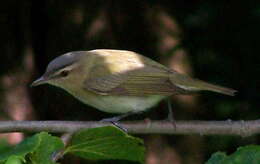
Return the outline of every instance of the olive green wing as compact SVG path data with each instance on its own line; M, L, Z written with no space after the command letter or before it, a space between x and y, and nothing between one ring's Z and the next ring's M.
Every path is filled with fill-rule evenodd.
M93 75L93 78L86 79L84 83L84 88L95 93L103 95L113 95L132 96L136 96L159 95L168 96L177 92L181 88L176 87L169 79L170 72L154 67L145 67L125 72L121 72L113 74L105 74L96 78ZM92 74L95 75L95 71L93 71Z

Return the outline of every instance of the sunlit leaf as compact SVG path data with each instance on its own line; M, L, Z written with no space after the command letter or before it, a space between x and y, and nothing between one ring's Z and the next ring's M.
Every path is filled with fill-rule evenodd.
M51 158L53 154L54 153L59 150L61 150L64 146L63 142L57 137L51 136L50 134L43 132L39 134L40 140L40 144L30 157L31 161L36 164L55 164L55 162L53 162Z
M6 164L21 164L25 163L23 161L25 160L18 156L10 156L5 163Z
M77 133L73 136L71 145L66 149L65 153L71 153L86 159L93 160L108 160L115 159L135 161L144 162L144 148L142 140L131 136L119 129L111 126L96 128L93 129L83 130Z

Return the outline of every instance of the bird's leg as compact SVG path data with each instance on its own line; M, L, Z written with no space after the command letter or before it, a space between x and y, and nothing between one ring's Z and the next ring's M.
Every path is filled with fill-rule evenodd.
M117 116L109 118L102 119L101 122L108 122L112 123L112 124L126 132L127 132L127 129L121 126L120 127L119 120L120 120L131 115L136 114L136 112L130 112Z
M168 113L168 115L167 120L171 122L173 125L176 130L176 125L173 113L171 101L168 97L167 101Z

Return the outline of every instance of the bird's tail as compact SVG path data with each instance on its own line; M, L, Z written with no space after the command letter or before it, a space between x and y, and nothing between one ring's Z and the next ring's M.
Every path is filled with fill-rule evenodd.
M187 91L203 91L201 90L211 91L227 95L234 96L237 91L233 89L216 85L203 81L198 79L194 79L187 76L182 75L177 73L174 73L170 78L171 82L175 85Z
M202 90L212 91L215 92L231 96L234 96L237 91L231 88L224 87L217 85L205 82L203 81L199 80L196 82L200 83L201 89Z

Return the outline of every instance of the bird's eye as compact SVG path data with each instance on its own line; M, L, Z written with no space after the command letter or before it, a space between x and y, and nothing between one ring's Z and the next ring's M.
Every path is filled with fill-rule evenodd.
M63 70L60 74L60 76L64 77L68 76L69 72L68 70Z

